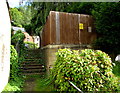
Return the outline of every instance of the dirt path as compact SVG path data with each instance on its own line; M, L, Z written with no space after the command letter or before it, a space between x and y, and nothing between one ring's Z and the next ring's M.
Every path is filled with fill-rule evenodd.
M23 89L23 93L26 93L28 91L32 91L30 92L34 91L34 89L36 85L35 83L36 79L37 78L31 77L27 77L25 81L25 83Z

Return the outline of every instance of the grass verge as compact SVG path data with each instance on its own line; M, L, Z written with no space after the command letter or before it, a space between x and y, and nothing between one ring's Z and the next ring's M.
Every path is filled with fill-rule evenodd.
M49 92L56 91L55 86L54 88L54 83L53 83L51 78L49 78L45 75L41 77L37 79L36 78L35 84L36 82L36 85L34 89L34 91L45 91Z
M14 93L18 92L17 93L21 91L22 91L23 83L24 85L24 80L21 78L17 78L17 80L9 80L8 84L6 85L3 91L3 93L5 92L9 92L12 91L12 93L16 92Z

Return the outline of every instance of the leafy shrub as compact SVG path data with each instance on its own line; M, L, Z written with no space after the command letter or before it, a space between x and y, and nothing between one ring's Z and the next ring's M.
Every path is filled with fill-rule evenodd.
M10 79L8 83L4 89L3 91L20 91L23 84L22 76L19 75L19 70L20 72L19 67L21 65L19 65L17 52L16 51L13 45L9 46L11 47L10 51L11 49L10 63Z
M5 92L10 91L8 92L12 91L12 93L17 92L15 91L19 92L17 91L22 91L21 86L22 88L23 83L22 79L18 77L17 76L17 80L18 81L10 80L6 86L3 91L7 91Z
M56 86L57 90L62 91L76 91L68 82L68 80L72 81L73 83L83 91L116 91L117 89L117 80L114 76L112 72L113 65L111 61L111 58L105 53L99 50L95 50L89 49L81 50L80 52L77 50L63 49L59 49L59 50L57 53L57 59L55 65L51 71L53 76L54 76Z
M18 70L19 66L18 59L18 57L17 53L13 45L9 46L11 47L11 51L10 64L10 79L16 80L14 79L17 77L18 77L19 68Z
M20 44L21 43L22 43L25 37L24 32L23 34L21 30L19 30L12 36L11 40L12 38L12 44L15 44L13 45L17 44L18 40Z
M38 48L37 44L36 44L32 42L24 42L27 48L32 49Z
M120 62L116 61L113 62L116 64L113 69L113 73L117 76L120 77Z

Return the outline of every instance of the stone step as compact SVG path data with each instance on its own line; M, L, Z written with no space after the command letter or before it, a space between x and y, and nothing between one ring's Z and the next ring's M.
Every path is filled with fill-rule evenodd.
M43 57L36 54L29 54L31 55L27 54L29 55L24 55L26 59L27 58L41 58Z
M42 59L43 57L42 53L40 49L29 49L24 52L25 60L21 63L21 67L20 68L23 75L33 75L40 74L45 72L45 67Z
M41 72L37 73L22 73L22 75L44 75L46 73L44 72Z
M34 63L30 62L32 63L29 62L27 63L23 63L22 62L21 67L25 67L29 66L27 67L32 66L41 66L39 67L44 66L46 65L42 63L38 63L36 62Z
M36 65L37 66L30 65L28 66L24 66L19 68L22 69L44 69L44 66L40 66Z
M40 57L42 54L43 53L35 52L25 52L25 54L23 55L28 56L35 56L33 57L38 56Z
M40 54L41 56L42 52L36 51L26 51L23 53L28 54Z
M25 50L29 52L30 51L37 51L41 52L43 50L39 49L27 49Z
M42 57L40 53L39 55L37 54L29 53L31 54L25 54L25 57Z
M44 64L32 63L24 63L20 65L23 67L28 66L44 66Z
M31 66L26 66L19 68L22 69L44 69L46 67L42 66L39 66L35 65L37 66L29 65Z
M24 73L40 73L45 71L45 69L22 69L21 72Z
M24 66L24 68L31 67L37 67L44 68L46 66L44 64L36 62L25 62L21 64L22 69Z
M24 64L24 63L28 64L31 63L29 64L34 63L38 63L39 64L43 62L39 61L24 61L20 64Z
M42 59L40 58L25 58L24 61L42 61Z

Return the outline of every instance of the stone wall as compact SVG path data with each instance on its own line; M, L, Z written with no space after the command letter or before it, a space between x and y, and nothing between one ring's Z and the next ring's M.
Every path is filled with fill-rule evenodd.
M40 48L42 49L42 52L44 56L44 58L43 58L45 62L47 73L49 74L50 69L53 68L54 64L56 60L56 53L58 50L59 49L68 48L76 50L80 50L84 49L93 48L91 46L86 44L87 45L81 44L83 45L48 45L44 47Z

